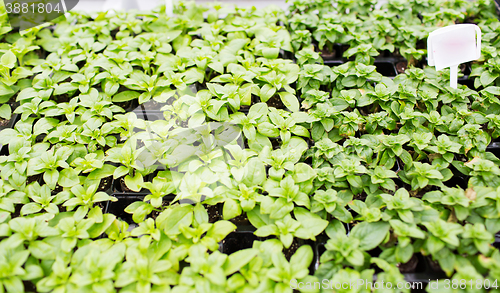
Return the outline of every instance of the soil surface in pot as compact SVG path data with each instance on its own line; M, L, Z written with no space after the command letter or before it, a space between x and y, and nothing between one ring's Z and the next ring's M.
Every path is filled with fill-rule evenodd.
M266 102L269 107L273 107L277 109L285 109L286 107L281 100L278 95L275 95L272 97Z
M243 249L252 248L254 240L258 242L259 238L251 232L231 232L222 242L222 252L228 255Z
M111 186L112 182L112 178L110 175L109 177L103 178L101 180L98 188L97 191L104 191L108 190Z
M0 118L0 127L7 127L11 121L11 119L8 120Z
M398 263L397 266L399 269L401 273L414 273L416 270L419 263L419 258L414 254L407 263Z

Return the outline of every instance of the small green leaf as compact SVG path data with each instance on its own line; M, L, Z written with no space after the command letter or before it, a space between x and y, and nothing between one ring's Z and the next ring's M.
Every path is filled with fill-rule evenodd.
M0 118L6 119L7 120L11 119L12 113L11 108L9 104L5 104L1 106L0 107Z
M112 100L114 102L123 102L133 100L138 98L141 94L141 93L133 91L124 91L114 96Z

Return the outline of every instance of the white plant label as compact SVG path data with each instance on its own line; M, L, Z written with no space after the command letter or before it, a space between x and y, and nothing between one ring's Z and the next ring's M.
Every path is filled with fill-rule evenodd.
M449 26L436 30L429 34L427 50L428 50L428 65L436 67L436 71L445 68L450 68L450 86L457 89L457 84L458 66L463 63L479 59L481 52L481 30L477 25L471 24L460 24Z

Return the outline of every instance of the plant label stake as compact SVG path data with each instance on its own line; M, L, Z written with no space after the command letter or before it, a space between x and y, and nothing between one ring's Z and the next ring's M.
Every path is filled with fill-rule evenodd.
M449 67L450 69L450 86L457 89L458 66L463 63L479 59L481 52L481 30L477 25L471 24L459 24L449 26L435 30L429 34L427 47L428 51L428 65L436 67L436 71Z
M166 12L167 16L172 17L173 17L173 0L165 0L166 8Z

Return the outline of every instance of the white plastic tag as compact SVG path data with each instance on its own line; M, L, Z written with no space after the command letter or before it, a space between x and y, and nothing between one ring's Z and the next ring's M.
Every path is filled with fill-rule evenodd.
M165 0L166 8L166 12L167 16L172 17L173 15L173 0Z
M436 71L445 68L450 67L450 87L457 88L457 82L458 66L462 63L480 59L481 49L481 30L477 25L471 24L460 24L449 26L436 30L429 34L427 50L428 50L428 65L436 67Z

